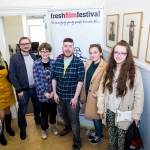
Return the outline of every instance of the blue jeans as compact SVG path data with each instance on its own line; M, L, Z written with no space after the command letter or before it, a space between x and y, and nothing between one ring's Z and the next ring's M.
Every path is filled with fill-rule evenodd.
M102 122L102 120L98 119L94 119L93 122L94 120L95 129L97 136L101 136L102 134L103 127Z
M76 108L74 109L73 109L71 104L69 103L71 102L67 102L59 101L58 108L59 111L63 120L64 120L65 125L67 128L71 128L73 133L74 139L73 137L73 142L79 144L81 144L80 132L80 128L79 115L80 107L79 102Z
M24 98L20 100L18 97L18 96L17 94L17 98L19 106L18 111L18 125L20 129L21 130L25 130L27 126L27 124L25 116L26 113L29 100L31 98L33 104L34 112L34 117L35 123L41 122L40 113L40 105L39 101L37 97L37 93L35 88L30 88L29 90L25 91L24 92Z

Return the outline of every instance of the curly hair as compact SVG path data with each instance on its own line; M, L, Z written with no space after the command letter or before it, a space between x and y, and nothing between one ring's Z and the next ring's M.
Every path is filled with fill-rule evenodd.
M41 44L38 48L39 52L40 51L45 48L47 50L50 52L52 51L52 49L51 45L45 42Z
M116 47L116 46L121 45L119 46L124 46L126 48L127 52L126 60L125 61L122 65L120 69L120 73L117 80L116 92L116 96L119 97L124 97L127 91L127 87L126 82L128 80L130 80L129 88L130 90L132 89L134 85L135 71L135 66L134 61L132 55L131 49L128 43L122 40L123 41L118 42L113 48L111 53L110 56L108 63L108 68L107 66L106 72L104 76L104 79L102 84L103 88L103 93L105 89L105 87L108 88L110 94L111 94L113 90L112 85L113 80L115 72L117 68L116 61L114 59L114 51Z

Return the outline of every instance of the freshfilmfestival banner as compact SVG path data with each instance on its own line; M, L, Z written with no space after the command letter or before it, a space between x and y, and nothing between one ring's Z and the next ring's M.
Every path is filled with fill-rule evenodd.
M54 19L61 18L75 18L80 17L78 18L85 17L100 17L100 11L93 12L89 11L83 12L76 11L78 12L62 12L59 14L55 14L51 13L51 19L52 19L56 18Z
M82 59L85 63L88 58L89 60L89 46L92 44L97 44L99 43L103 48L104 40L104 23L103 8L92 8L94 9L65 10L53 11L49 12L50 20L51 38L52 42L53 58L56 59L58 55L62 54L62 51L63 39L68 37L73 39L74 41L75 50L74 54L78 57ZM93 121L89 119L85 118L83 114L80 114L80 123L81 127L84 127L90 129L94 128ZM62 122L62 120L59 113L58 118L58 122Z

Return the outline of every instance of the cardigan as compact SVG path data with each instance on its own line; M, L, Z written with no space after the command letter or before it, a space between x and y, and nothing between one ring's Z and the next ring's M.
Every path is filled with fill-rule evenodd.
M126 83L128 89L126 94L122 99L121 101L118 109L121 111L125 111L132 110L132 118L138 120L140 120L141 115L143 110L144 98L143 84L141 74L139 69L137 67L136 70L134 82L134 86L133 89L130 90L129 87L130 82L128 79ZM98 109L97 113L99 114L103 114L104 116L103 120L102 118L102 123L105 125L107 125L106 122L107 104L109 93L108 89L106 87L103 94L103 88L102 86L103 80L102 78L100 85L98 93L98 100L97 105ZM131 123L132 122L119 122L117 123L115 119L115 125L119 128L125 130L127 130ZM117 118L117 114L116 112L116 116Z

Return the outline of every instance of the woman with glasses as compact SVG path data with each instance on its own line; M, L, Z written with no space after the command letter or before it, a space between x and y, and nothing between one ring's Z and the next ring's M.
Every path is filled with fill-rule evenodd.
M95 128L95 132L91 134L88 138L88 140L90 140L92 145L96 145L98 143L102 140L103 140L102 129L102 121L97 113L97 95L100 82L103 74L106 68L106 63L103 59L101 46L97 44L93 44L91 45L90 45L89 49L90 61L89 59L86 63L85 72L84 82L80 97L81 103L83 103L81 111L83 113L85 113L85 117L92 119L93 119Z
M54 100L53 97L52 83L52 79L51 76L54 64L55 61L49 58L50 52L51 54L52 49L51 45L47 43L42 43L39 47L40 55L41 53L41 58L35 61L33 68L34 79L36 84L36 88L39 101L40 101L41 111L41 120L42 138L45 139L47 138L46 128L47 130L49 126L48 123L48 119L50 124L52 132L56 135L58 134L58 132L54 124L56 123L56 117L57 113L56 108L57 110L57 105Z
M109 137L109 142L108 149L106 150L124 150L125 137L127 129L133 120L137 125L139 121L143 110L144 97L143 92L143 86L141 74L138 68L135 66L130 47L128 43L122 40L122 41L118 42L113 48L109 59L108 66L102 80L101 79L100 87L98 93L98 101L97 105L98 109L98 113L100 117L102 120L103 124L107 125ZM118 111L125 113L130 111L131 113L128 118L132 118L132 120L126 121L118 120Z
M11 119L12 119L11 117L10 106L14 104L15 104L15 99L12 86L9 80L8 70L8 66L6 62L3 58L1 52L0 53L0 123L1 121L0 126L0 143L3 145L7 145L7 142L4 136L4 131L3 133L4 127L4 120L6 125L6 130L9 134L10 136L14 136L15 134L16 133L12 130L11 125Z

